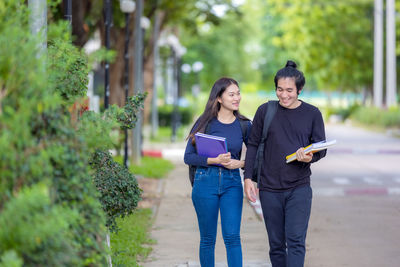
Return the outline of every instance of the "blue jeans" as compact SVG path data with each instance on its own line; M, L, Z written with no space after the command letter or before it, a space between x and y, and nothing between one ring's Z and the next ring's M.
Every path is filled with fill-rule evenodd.
M239 170L230 170L219 167L209 166L211 167L198 167L196 171L192 193L192 201L197 214L198 222L200 233L200 247L199 251L200 257L200 262L202 267L214 267L215 263L215 246L217 231L218 213L221 212L221 222L222 234L226 248L228 267L242 267L242 253L240 235L241 218L243 203L243 192Z
M260 199L265 223L268 234L270 249L269 253L271 262L273 267L300 267L304 266L305 250L305 241L311 209L312 197L312 188L308 185L304 185L289 191L281 192L276 192L260 191Z

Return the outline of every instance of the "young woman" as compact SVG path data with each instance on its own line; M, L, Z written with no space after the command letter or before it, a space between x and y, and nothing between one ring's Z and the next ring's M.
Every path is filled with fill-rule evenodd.
M200 234L200 262L202 267L213 267L215 260L215 246L217 230L218 214L221 213L221 227L227 254L228 267L242 267L242 254L240 236L240 229L243 199L243 192L239 168L244 168L244 161L239 160L243 142L247 143L247 138L251 129L251 122L239 113L239 106L241 97L237 81L230 78L221 78L215 82L212 88L204 111L192 128L189 136L184 158L185 164L197 166L192 192L192 200L197 215ZM227 140L228 153L221 154L214 158L199 156L196 152L194 136L198 132L223 137ZM245 135L243 137L242 128L244 124L246 128Z

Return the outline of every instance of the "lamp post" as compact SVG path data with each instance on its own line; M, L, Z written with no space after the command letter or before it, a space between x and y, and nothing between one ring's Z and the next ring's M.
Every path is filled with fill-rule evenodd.
M173 61L173 76L172 74L173 80L173 101L172 124L172 132L171 141L175 143L177 135L177 131L179 124L180 119L179 116L179 100L181 88L180 87L181 62L181 58L186 52L186 47L182 46L178 38L172 34L167 37L167 42L171 49L171 54Z
M112 12L111 8L112 8L111 4L111 0L104 0L104 8L105 28L105 45L107 52L110 48L110 29L112 25L112 20L111 16ZM107 109L109 105L109 75L110 77L109 70L109 63L107 59L105 62L105 93L104 104L104 108Z
M204 67L202 62L198 61L196 61L191 65L186 63L182 65L181 69L183 73L187 74L194 73L195 77L195 81L191 88L191 92L194 100L194 107L195 113L197 110L197 98L199 94L200 90L199 81L199 73L203 68Z
M380 108L382 107L383 91L383 44L384 46L383 39L383 0L375 0L374 5L374 61L373 84L373 98L374 106Z
M64 18L69 22L70 25L72 22L72 0L65 0L64 4L65 12Z
M28 0L28 6L30 10L30 19L29 17L30 25L30 30L33 35L38 35L40 40L39 48L38 57L44 55L47 49L47 0Z
M396 70L396 28L395 30L396 25L395 18L396 14L395 9L395 0L386 0L386 106L389 107L393 106L397 106Z
M124 62L125 66L124 73L124 82L125 98L126 102L127 102L129 94L129 50L130 34L129 30L130 18L130 13L132 13L135 9L135 4L136 3L131 0L120 0L120 8L123 13L125 13L125 39ZM124 131L125 138L124 136L124 159L123 163L125 167L128 167L128 131L126 128Z
M135 36L134 43L134 90L135 94L143 92L142 84L143 76L143 33L141 27L141 19L143 11L143 0L136 0L135 23L135 28L134 32ZM141 158L141 133L142 113L140 110L137 115L138 115L138 119L135 128L133 129L132 150L132 156L134 164L140 164Z

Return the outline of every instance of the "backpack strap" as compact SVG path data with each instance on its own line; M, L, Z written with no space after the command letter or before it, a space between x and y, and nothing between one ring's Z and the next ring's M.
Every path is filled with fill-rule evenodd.
M211 128L209 121L206 126L205 131L204 133L207 134L210 132L210 126Z
M264 154L265 142L267 138L268 130L274 116L277 110L278 105L278 101L268 101L265 115L264 119L262 135L260 142L258 146L256 157L256 161L255 166L257 166L256 173L256 177L252 178L256 178L257 186L259 186L260 175L261 171L261 167L263 159Z
M239 119L240 124L242 133L243 141L244 142L246 140L247 136L248 120L245 120Z
M242 133L243 141L244 143L247 137L248 120L246 120L238 119L240 123ZM242 151L241 149L239 155L239 160L241 159L241 155Z
M277 110L278 105L278 101L274 100L272 100L267 102L267 107L264 119L262 137L260 143L264 143L266 140L268 132L269 127L275 114Z

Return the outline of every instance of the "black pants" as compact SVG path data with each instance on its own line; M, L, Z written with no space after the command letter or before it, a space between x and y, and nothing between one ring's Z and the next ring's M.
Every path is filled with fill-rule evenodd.
M271 262L273 267L300 267L304 266L305 250L305 242L311 208L312 198L312 190L310 186L306 185L284 192L278 192L260 191L260 199L265 223L268 234L270 249L269 253Z

